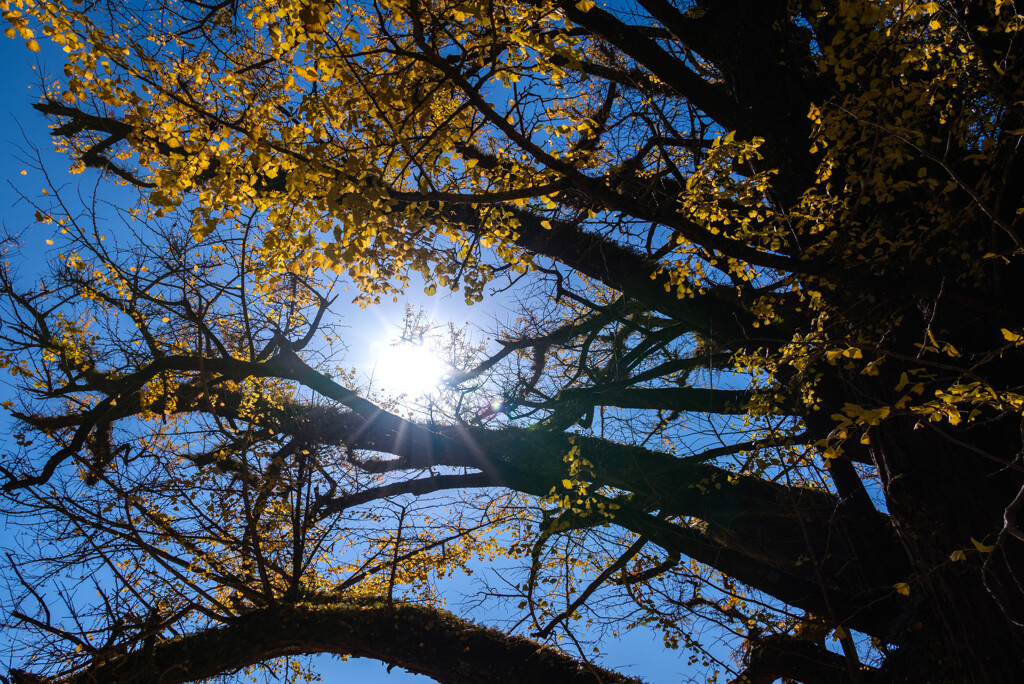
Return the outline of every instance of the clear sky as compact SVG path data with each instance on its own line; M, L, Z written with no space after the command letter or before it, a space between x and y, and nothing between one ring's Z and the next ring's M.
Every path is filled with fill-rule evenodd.
M0 72L3 96L0 108L4 146L0 155L0 173L7 181L0 190L0 203L4 207L3 224L10 233L24 231L24 248L20 254L9 254L8 259L22 262L22 270L27 271L48 257L46 242L52 226L33 226L32 210L24 203L17 203L19 190L27 195L36 195L44 185L43 180L25 161L34 144L40 151L49 172L72 190L82 183L87 194L96 182L96 173L92 171L76 176L66 175L67 160L51 152L46 123L29 105L38 99L40 74L47 70L59 73L62 66L59 54L48 53L46 42L43 52L33 54L24 49L24 42L0 37L0 58L5 67ZM690 680L684 652L665 650L657 633L640 629L605 644L601 664L655 682L676 682ZM401 321L404 302L361 310L352 306L346 315L347 333L351 354L345 365L359 364L366 373L372 366L371 349L388 335L388 329ZM430 681L424 677L415 677L396 668L389 674L379 662L355 659L343 664L337 658L318 658L324 680L395 684ZM439 294L431 298L421 295L410 298L414 305L423 305L429 315L441 321L466 322L486 328L493 316L505 317L505 302L496 299L468 308L461 304L461 297L445 298ZM458 609L462 596L473 593L478 584L460 580L447 583L450 608ZM481 622L500 621L507 615L478 610L470 616ZM477 576L487 573L487 568L477 567ZM6 427L0 426L0 434L6 433Z

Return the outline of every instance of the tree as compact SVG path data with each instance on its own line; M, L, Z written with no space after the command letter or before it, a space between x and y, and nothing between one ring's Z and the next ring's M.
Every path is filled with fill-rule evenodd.
M43 406L18 416L52 445L48 456L10 470L9 492L42 487L76 462L98 483L124 449L112 426L150 420L155 395L170 414L235 422L208 454L191 459L198 478L214 467L237 473L253 439L284 440L290 451L343 454L346 466L298 465L308 490L314 469L329 483L337 466L384 480L313 495L317 523L367 502L445 490L522 493L496 510L540 517L537 535L507 549L530 560L522 600L539 637L608 596L626 597L673 635L687 614L704 613L748 638L742 680L1010 681L1021 668L1022 439L1020 263L1022 205L1020 15L1008 2L721 1L599 6L592 2L330 4L304 1L135 7L4 4L6 18L33 49L37 30L69 53L64 77L38 106L76 161L147 190L150 215L186 212L194 236L205 240L255 221L274 228L251 233L238 275L265 297L288 296L321 312L330 298L312 284L322 270L345 274L360 286L364 303L401 292L411 271L476 301L494 278L529 279L550 304L533 303L495 356L457 378L469 383L486 371L503 381L503 418L454 411L445 423L419 424L367 401L312 360L307 350L321 315L275 322L253 337L245 286L229 327L218 308L181 302L195 336L176 347L135 318L133 304L109 300L138 324L139 344L108 357L88 350L95 340L51 321L69 301L65 284L48 293L55 306L7 286L20 333L9 338L11 369L23 375L26 354L44 366ZM563 610L535 594L564 560L564 579L592 576L585 589L565 582ZM248 406L235 383L258 381L269 388ZM131 299L146 293L145 276L122 274ZM842 657L820 646L814 628L835 633ZM302 598L284 586L268 591L272 605ZM872 663L850 630L871 637L878 649ZM743 416L743 427L722 433L728 415Z

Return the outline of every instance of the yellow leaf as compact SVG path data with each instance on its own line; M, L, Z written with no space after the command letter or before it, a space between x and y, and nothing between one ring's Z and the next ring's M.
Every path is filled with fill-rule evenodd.
M40 47L38 43L35 39L27 41L26 45L30 51L36 52L40 51Z
M563 487L567 489L572 489L573 485L571 480L567 479L563 479L562 482Z
M1022 340L1022 335L1012 332L1005 328L1001 328L1001 332L1006 340L1012 342L1016 342Z
M163 192L158 190L150 193L149 199L152 204L158 207L163 207L167 208L172 207L175 205L174 201Z
M949 557L951 561L961 561L966 560L966 555L962 549L959 549L952 552Z
M995 549L995 545L986 545L971 537L971 541L974 546L979 552L984 553L990 553Z
M595 6L595 2L592 0L582 0L576 4L576 8L584 12L587 12Z
M893 585L896 591L900 594L904 596L909 596L910 592L910 588L908 584L901 582Z
M544 220L540 222L543 228L550 230L552 227L550 221L546 220Z

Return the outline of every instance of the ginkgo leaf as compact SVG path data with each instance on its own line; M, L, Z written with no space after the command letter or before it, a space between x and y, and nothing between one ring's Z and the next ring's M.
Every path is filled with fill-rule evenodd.
M971 541L975 548L977 550L982 553L990 553L995 549L995 545L987 545L971 537Z

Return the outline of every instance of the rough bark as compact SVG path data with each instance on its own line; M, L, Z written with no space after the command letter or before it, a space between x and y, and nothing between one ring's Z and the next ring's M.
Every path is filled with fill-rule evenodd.
M283 605L250 613L224 626L203 630L180 638L160 640L150 649L142 649L97 663L91 668L51 684L173 684L201 680L284 656L320 654L373 658L447 684L474 684L489 681L529 684L546 681L580 684L604 682L625 684L639 680L584 663L535 642L476 625L438 609L405 604L390 605L380 601L334 602L323 599L295 605Z

